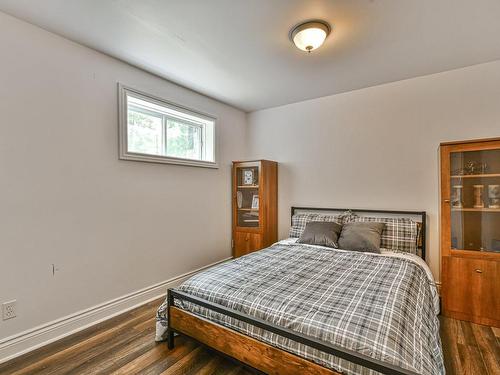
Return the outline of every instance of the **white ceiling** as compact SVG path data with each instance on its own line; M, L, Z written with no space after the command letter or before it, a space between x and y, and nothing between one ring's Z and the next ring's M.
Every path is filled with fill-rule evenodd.
M209 0L0 0L0 10L123 60L184 86L247 111L266 108L480 63L500 59L500 0ZM309 55L295 48L288 39L289 29L298 22L312 18L321 18L333 24L333 31L323 47Z

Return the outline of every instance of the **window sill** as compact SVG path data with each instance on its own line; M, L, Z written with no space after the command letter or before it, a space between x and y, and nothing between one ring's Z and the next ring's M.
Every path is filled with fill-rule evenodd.
M124 160L146 162L165 164L183 165L186 166L207 168L218 169L219 167L216 162L202 161L200 160L186 159L171 157L158 156L146 154L134 153L127 152L127 153L120 154L119 159Z

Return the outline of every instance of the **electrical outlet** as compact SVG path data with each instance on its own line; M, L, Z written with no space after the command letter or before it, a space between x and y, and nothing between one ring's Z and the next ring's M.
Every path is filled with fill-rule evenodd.
M16 317L16 300L11 300L13 301L9 301L2 304L2 314L3 320L6 320L11 319Z

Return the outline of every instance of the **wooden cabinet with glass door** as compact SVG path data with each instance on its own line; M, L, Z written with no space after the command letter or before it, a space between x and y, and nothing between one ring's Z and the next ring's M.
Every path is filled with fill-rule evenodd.
M277 162L264 160L233 162L232 184L233 188L233 254L235 258L269 246L277 240Z
M441 144L440 150L441 164L441 245L442 267L442 303L443 315L472 322L500 327L500 138L480 141L453 142Z

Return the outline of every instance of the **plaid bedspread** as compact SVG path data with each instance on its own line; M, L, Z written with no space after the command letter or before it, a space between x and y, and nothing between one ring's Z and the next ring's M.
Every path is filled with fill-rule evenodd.
M439 332L439 323L434 306L435 288L420 265L407 258L321 248L304 245L278 243L264 250L227 262L195 275L180 286L179 290L228 307L310 336L422 374L445 374ZM379 374L373 371L250 325L186 302L176 301L177 306L230 328L339 372L351 375ZM166 301L157 311L157 334L161 336L166 326Z

